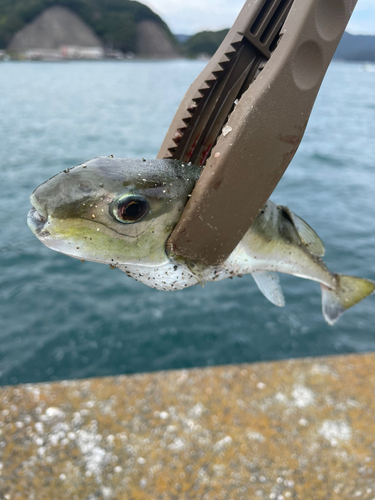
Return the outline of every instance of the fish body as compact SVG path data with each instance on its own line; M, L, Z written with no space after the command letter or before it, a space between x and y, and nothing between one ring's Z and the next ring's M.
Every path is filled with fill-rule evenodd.
M37 188L31 196L32 207L28 216L29 227L42 243L52 249L78 259L108 264L119 269L139 281L158 290L171 291L246 274L252 275L262 293L275 305L281 306L285 304L277 273L284 273L319 282L322 288L323 314L328 323L333 324L344 311L374 291L375 283L364 279L339 275L330 272L323 262L324 248L320 239L306 223L287 208L268 201L250 228L227 260L219 266L208 266L200 262L191 262L168 251L167 241L187 202L201 171L199 167L174 160L137 160L100 157L56 175Z

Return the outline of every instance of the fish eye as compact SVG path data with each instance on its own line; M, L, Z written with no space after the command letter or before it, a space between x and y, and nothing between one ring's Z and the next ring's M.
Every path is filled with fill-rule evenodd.
M146 199L142 197L133 195L127 196L120 198L114 202L111 208L111 214L114 218L120 222L125 223L132 223L140 221L149 211L149 205Z

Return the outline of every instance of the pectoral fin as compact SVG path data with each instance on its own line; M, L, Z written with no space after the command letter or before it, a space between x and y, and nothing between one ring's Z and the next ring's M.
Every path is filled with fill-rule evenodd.
M259 289L262 293L270 302L279 307L283 307L285 305L285 301L281 287L279 277L277 273L273 272L257 272L259 271L251 273Z
M194 261L191 261L185 258L185 262L189 270L194 276L200 285L204 288L205 284L207 284L208 281L206 275L207 270L207 266L203 263Z

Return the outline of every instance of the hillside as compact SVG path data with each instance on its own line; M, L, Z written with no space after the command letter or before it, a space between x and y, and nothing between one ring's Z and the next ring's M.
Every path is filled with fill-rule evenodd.
M153 21L167 37L174 48L177 44L167 25L148 7L136 1L128 0L0 0L0 49L5 49L15 34L27 24L34 20L44 11L50 7L55 6L66 7L76 14L87 24L106 47L121 50L125 52L139 53L137 38L138 24L147 21Z
M345 32L340 42L336 52L333 58L350 61L375 61L375 36L369 35L352 35ZM213 55L227 34L228 30L222 30L217 32L207 31L201 32L187 39L183 45L187 53L191 57L196 57L200 54L204 54Z
M375 36L367 35L352 35L346 32L345 32L335 53L335 58L350 61L360 61L367 62L365 61L374 62L375 60Z
M221 43L225 37L229 30L230 29L225 29L220 31L215 32L211 31L206 31L200 32L187 39L183 46L186 51L188 56L192 57L196 57L201 54L206 54L210 56L214 54Z

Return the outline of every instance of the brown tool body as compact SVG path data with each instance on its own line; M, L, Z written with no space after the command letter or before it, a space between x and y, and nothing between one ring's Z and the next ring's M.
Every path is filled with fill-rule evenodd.
M159 153L159 157L171 157L205 166L189 201L168 242L169 250L191 260L198 260L211 265L217 265L228 257L251 225L281 178L300 144L316 97L326 71L356 3L356 0L296 0L292 1L269 0L264 2L248 1L217 53L189 90L182 102ZM235 98L239 102L233 106Z

